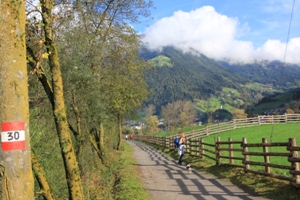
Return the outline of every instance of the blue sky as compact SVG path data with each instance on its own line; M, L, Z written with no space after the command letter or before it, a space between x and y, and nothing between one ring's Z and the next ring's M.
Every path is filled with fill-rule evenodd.
M134 26L135 30L146 35L143 40L151 49L159 49L163 46L170 45L180 48L184 51L188 51L193 48L211 58L233 62L244 62L249 63L255 60L278 60L290 63L300 63L300 0L295 0L293 16L287 46L286 43L288 35L289 26L294 0L153 0L155 9L152 9L151 15L152 19L142 19L140 24ZM284 56L286 47L287 47L286 57Z

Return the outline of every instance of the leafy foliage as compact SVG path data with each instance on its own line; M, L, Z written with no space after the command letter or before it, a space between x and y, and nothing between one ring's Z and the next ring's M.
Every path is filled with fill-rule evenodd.
M126 115L131 115L141 104L147 93L147 86L143 78L143 71L144 63L139 57L139 43L137 34L127 23L137 23L140 16L148 17L152 1L135 0L125 1L106 1L83 2L79 1L67 3L59 1L54 2L42 1L50 7L42 9L44 16L28 18L27 34L28 58L30 70L30 74L38 74L39 81L43 83L43 88L34 76L30 76L30 107L32 114L31 122L33 126L32 133L37 133L31 145L36 151L43 166L51 162L51 167L45 167L46 174L52 177L48 180L53 188L55 196L67 199L71 193L66 186L66 180L62 178L65 174L79 176L76 183L81 183L81 177L86 197L90 199L112 199L114 186L119 183L119 153L114 150L122 139L120 134L120 119ZM53 117L51 111L58 104L63 107L62 111L68 115L59 119L69 126L64 126L66 131L72 133L68 142L73 142L75 151L65 151L62 146L60 155L55 129ZM76 153L80 172L73 171L66 173L62 160L62 153ZM63 79L63 85L49 84L51 82L56 84L58 79L53 78L54 73L50 73L53 69L53 60L46 60L54 55L49 51L57 48L55 64L62 67L54 74L59 76L59 80ZM27 12L41 14L41 12L29 2ZM41 26L35 26L42 23L41 18L47 23L47 28L43 33ZM53 100L55 95L53 89L59 89L61 98ZM51 152L52 154L46 157L44 152ZM45 39L45 32L52 36ZM62 180L56 184L55 180ZM102 141L106 146L101 146ZM52 12L52 6L56 7ZM43 144L46 140L48 144Z

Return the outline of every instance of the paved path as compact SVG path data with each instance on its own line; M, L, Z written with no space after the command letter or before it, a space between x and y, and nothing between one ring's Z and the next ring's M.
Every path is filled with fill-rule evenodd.
M145 187L150 191L154 200L207 200L261 200L265 198L250 195L228 181L215 178L214 176L209 174L192 170L191 173L182 166L178 165L176 161L171 158L167 157L161 152L145 144L131 140L127 143L133 148L135 158L141 172L143 182L145 183Z

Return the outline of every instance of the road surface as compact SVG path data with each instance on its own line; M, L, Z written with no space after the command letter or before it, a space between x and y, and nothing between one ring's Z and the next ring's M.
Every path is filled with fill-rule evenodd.
M134 153L133 153L140 171L144 185L151 195L153 200L220 200L262 200L267 198L265 198L249 194L228 181L221 179L216 179L213 175L193 170L191 172L184 166L178 165L177 161L164 155L163 153L157 150L152 147L140 142L132 140L127 140L128 144L132 147Z

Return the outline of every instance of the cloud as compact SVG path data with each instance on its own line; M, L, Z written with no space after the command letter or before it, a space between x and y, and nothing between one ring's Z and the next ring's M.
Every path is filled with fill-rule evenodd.
M284 59L286 44L282 43L278 40L268 40L260 47L254 48L252 41L243 41L238 39L240 36L245 35L251 30L248 24L240 24L238 19L229 17L216 12L213 6L204 6L189 12L177 11L170 17L163 18L150 27L146 29L145 34L142 41L151 49L160 49L165 46L173 46L187 52L192 48L209 57L218 60L227 60L231 62L240 62L249 63L261 60L278 60L283 61ZM291 63L300 63L300 38L294 38L289 41L285 61Z

